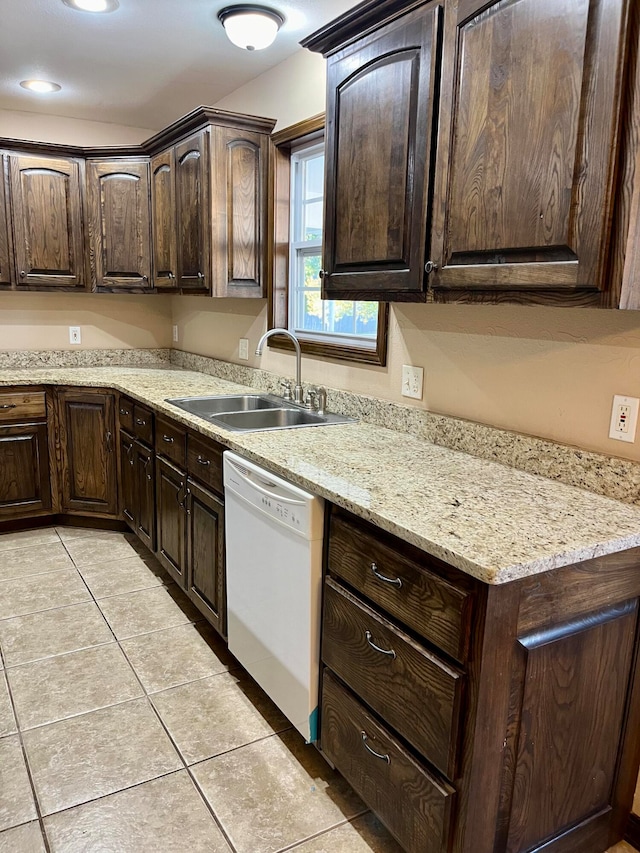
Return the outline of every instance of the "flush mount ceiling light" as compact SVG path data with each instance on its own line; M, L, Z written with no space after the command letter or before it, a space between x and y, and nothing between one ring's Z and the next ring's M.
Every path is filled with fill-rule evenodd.
M102 13L114 11L119 5L118 0L63 0L63 3L71 8L82 11L97 13Z
M284 20L282 16L274 10L261 6L244 4L226 7L218 13L218 17L222 24L230 41L237 46L250 51L264 49L272 44Z
M54 82L41 80L32 79L30 80L25 80L20 82L20 86L28 90L38 93L51 93L60 91L62 87L58 84Z

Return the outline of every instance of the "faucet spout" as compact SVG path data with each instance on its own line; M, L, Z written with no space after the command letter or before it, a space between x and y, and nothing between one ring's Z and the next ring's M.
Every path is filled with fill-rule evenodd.
M297 404L303 404L304 400L301 379L301 351L300 344L295 334L284 328L273 328L264 333L258 342L255 353L257 356L261 356L263 346L267 339L275 335L284 335L292 341L296 352L296 382L294 390L294 402Z

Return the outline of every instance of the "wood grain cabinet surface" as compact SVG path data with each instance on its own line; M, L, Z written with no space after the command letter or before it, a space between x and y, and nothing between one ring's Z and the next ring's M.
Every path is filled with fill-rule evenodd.
M622 838L633 798L640 759L640 674L637 655L640 595L640 547L502 585L486 586L437 561L428 566L433 576L425 590L423 579L406 571L422 562L411 546L332 506L328 529L328 556L323 609L322 647L323 675L320 744L326 755L394 834L407 853L533 853L601 853ZM442 608L436 578L444 585L449 609L456 585L467 606L468 645L463 663L452 661L451 622L439 636ZM379 582L407 596L407 612L369 580L369 573L358 570L360 542L364 561L384 555L387 579ZM415 621L416 594L426 609L420 622ZM374 549L377 534L382 548Z
M328 57L326 217L322 288L326 297L349 299L527 302L555 305L607 305L608 265L612 242L611 219L614 207L623 113L628 0L434 0L420 4L383 2L365 3L302 42Z
M8 197L6 189L6 171L8 167L6 155L0 154L0 289L6 289L10 288L13 282L12 263L12 247L10 242L11 220L11 215L8 203Z
M88 160L86 174L88 193L88 225L91 272L94 288L100 291L143 291L151 289L151 246L149 168L148 160L129 160L119 158L105 161Z
M63 511L75 514L93 514L115 518L118 510L115 393L95 390L58 389L57 396L60 469Z
M83 238L82 161L76 158L49 157L9 154L10 208L13 233L15 279L18 289L50 289L72 290L86 287Z
M47 423L43 422L0 426L0 519L17 518L41 514L51 511L52 503L49 470L49 456L47 436Z
M150 167L151 193L151 206L153 286L159 290L179 291L176 224L175 150L171 148L151 158Z
M175 146L175 184L178 284L183 291L211 293L211 279L210 268L211 244L209 203L210 137L208 131L204 129Z

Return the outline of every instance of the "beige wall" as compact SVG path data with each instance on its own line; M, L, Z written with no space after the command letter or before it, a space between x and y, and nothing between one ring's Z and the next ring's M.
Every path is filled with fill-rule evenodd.
M137 144L154 135L155 130L41 114L23 111L0 110L0 137L84 146L119 145Z
M0 348L4 350L30 349L35 350L62 349L123 348L146 348L167 347L171 346L171 306L169 297L80 293L76 294L54 293L23 293L8 292L0 294ZM78 347L70 345L68 329L70 325L81 327L82 345Z

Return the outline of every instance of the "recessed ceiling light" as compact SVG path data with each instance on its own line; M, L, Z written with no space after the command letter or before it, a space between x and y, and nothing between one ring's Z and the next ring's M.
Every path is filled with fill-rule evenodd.
M33 80L25 80L20 82L20 86L31 91L38 93L53 93L61 90L62 86L54 82L41 80L31 79Z
M119 5L118 0L62 0L66 5L77 10L97 13L110 12L115 10Z

